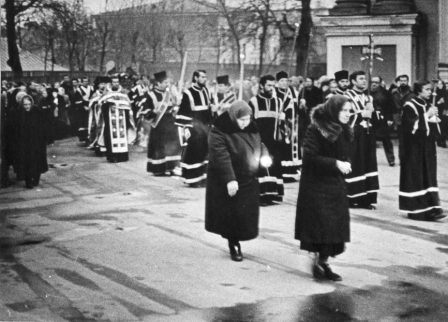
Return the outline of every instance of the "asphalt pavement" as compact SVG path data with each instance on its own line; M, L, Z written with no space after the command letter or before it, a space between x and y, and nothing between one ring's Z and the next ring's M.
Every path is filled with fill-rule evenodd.
M146 172L146 150L132 145L129 162L112 164L81 146L74 138L60 141L48 149L49 172L43 175L39 187L28 190L21 181L0 192L0 321L77 321L226 322L300 322L366 321L379 322L412 321L448 321L448 219L435 222L411 221L398 211L398 191L399 165L389 167L380 144L377 150L381 186L377 210L351 209L351 240L343 254L329 261L334 270L343 277L342 283L315 281L311 275L312 255L300 250L298 241L293 239L298 183L287 183L283 204L261 208L260 235L257 239L242 243L243 262L230 261L226 240L204 230L205 189L188 187L174 177L155 177ZM438 176L442 207L448 212L448 149L438 148Z

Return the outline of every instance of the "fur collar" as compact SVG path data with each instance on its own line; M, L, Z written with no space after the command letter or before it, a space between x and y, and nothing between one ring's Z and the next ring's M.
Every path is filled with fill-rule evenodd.
M317 128L324 138L333 143L337 140L340 134L345 131L349 135L349 139L352 135L352 132L349 126L345 126L332 122L324 112L323 105L319 105L311 110L310 115L311 123Z

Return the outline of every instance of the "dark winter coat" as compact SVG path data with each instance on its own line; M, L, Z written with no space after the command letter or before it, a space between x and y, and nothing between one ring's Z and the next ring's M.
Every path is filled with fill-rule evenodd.
M392 97L394 102L394 120L397 125L401 126L401 122L404 104L417 96L411 91L411 90L409 86L405 86L407 87L401 88L401 87L393 89L391 93L392 93Z
M295 238L306 244L336 244L350 241L349 216L349 206L346 185L343 174L339 171L336 165L337 160L349 162L348 155L350 138L342 132L333 142L329 140L330 136L326 130L320 114L313 112L311 116L312 123L308 129L304 144L304 151L297 206L295 230Z
M46 97L42 96L37 100L38 107L41 113L42 121L44 122L43 126L45 135L45 139L47 144L52 144L54 143L56 127L56 119L54 115L57 105L54 101L54 97L47 95Z
M1 114L1 142L2 160L3 166L8 166L15 165L16 161L17 153L18 140L17 133L17 120L18 108L10 105L6 107L2 106Z
M225 238L243 241L256 238L258 234L259 210L259 187L257 176L260 165L260 159L262 155L269 155L262 142L256 124L252 121L245 130L241 130L231 120L229 114L226 112L217 118L209 136L209 160L207 176L205 226L207 231L218 234ZM227 188L227 182L238 181L239 189L235 196L230 197Z
M384 88L380 87L378 90L371 93L373 99L373 103L375 110L380 112L382 117L380 118L378 126L375 132L377 138L381 139L386 138L390 136L390 132L389 125L386 123L389 121L393 121L394 103L391 93Z
M32 177L48 171L44 125L42 113L37 107L33 106L29 112L27 112L21 108L18 114L17 121L18 149L17 150L17 177Z
M430 107L430 103L418 97L406 103L404 107L402 120L403 130L403 142L402 146L403 156L401 159L399 197L399 207L400 211L408 213L414 219L424 220L427 215L435 215L443 213L438 192L437 173L437 158L436 141L438 133L438 129L436 123L426 122L425 114Z

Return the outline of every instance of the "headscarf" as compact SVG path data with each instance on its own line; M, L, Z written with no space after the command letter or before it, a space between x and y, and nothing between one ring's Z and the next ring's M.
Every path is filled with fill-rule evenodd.
M16 100L18 104L22 105L23 99L26 98L31 98L31 99L34 104L34 101L31 96L28 93L21 91L16 94Z
M27 99L31 101L31 105L34 105L34 101L32 97L32 96L29 95L25 93L24 95L20 97L20 105L23 106L23 102L26 98Z
M344 134L350 142L353 138L353 130L348 124L344 124L340 122L339 118L339 114L343 107L345 103L349 102L349 98L345 96L341 95L333 95L328 101L323 104L317 106L312 112L313 114L311 118L313 123L316 124L323 136L331 142L335 142L341 133L344 132Z
M230 107L228 111L231 120L234 124L238 126L237 119L241 118L248 115L252 115L252 110L248 104L244 101L235 101Z

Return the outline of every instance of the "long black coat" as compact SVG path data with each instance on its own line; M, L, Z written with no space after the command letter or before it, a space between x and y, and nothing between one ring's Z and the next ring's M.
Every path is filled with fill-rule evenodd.
M20 177L35 176L48 171L46 149L45 124L42 113L37 107L33 106L29 112L22 110L18 112L16 132L18 136L17 161L17 176Z
M430 103L420 98L415 98L404 105L402 119L403 133L403 156L401 159L400 176L399 199L399 210L406 213L413 219L425 220L433 215L438 215L443 213L438 192L437 171L437 156L436 141L438 134L436 123L426 122L424 115L430 107Z
M341 133L333 144L321 134L326 130L321 129L315 124L311 124L307 132L304 144L304 153L297 206L295 229L295 239L307 244L338 244L350 241L349 214L349 205L347 196L346 183L342 174L336 166L336 160L351 162L348 158L349 140Z
M387 123L389 121L393 121L394 102L391 93L384 88L380 87L377 91L371 93L373 99L373 103L375 110L380 112L382 117L379 119L378 126L375 132L377 138L382 139L386 138L390 136L390 131L389 127Z
M243 241L256 238L258 234L259 210L259 187L257 176L260 165L260 159L262 155L269 155L262 142L256 124L252 121L244 131L240 130L231 120L227 111L217 118L209 136L209 161L207 175L205 227L207 231L218 234L225 238ZM235 196L230 197L227 188L227 183L234 180L238 181L239 189Z

